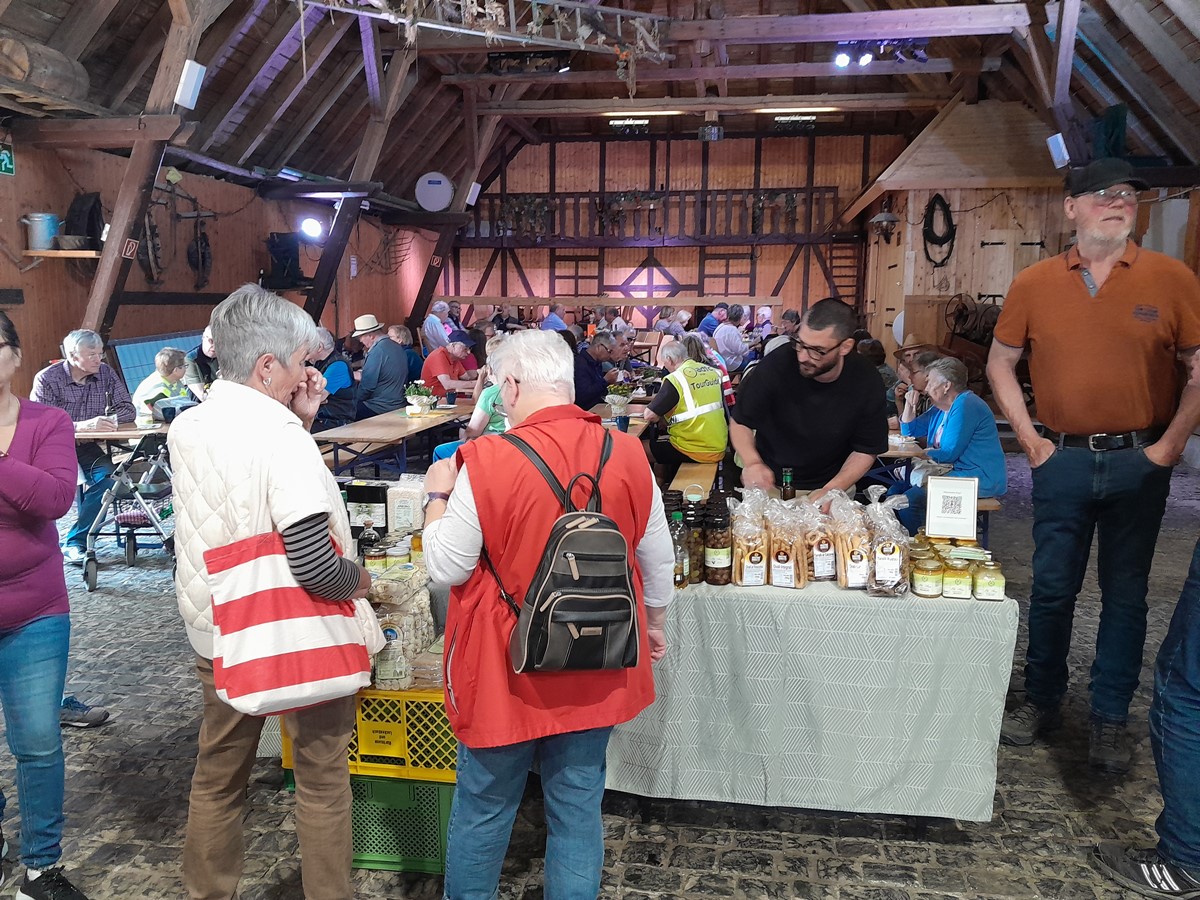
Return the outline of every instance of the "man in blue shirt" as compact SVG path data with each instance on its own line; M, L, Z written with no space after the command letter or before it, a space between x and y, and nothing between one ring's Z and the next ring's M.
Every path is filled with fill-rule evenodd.
M615 368L605 372L603 368L604 364L613 360L615 352L615 339L608 332L597 332L587 348L578 352L575 358L575 404L586 411L602 401L608 390L608 386L617 380L619 371Z
M352 336L361 340L368 353L361 371L356 418L362 419L401 408L406 405L405 391L408 369L406 354L403 347L388 338L384 327L372 314L355 318L355 329Z
M565 312L565 304L558 303L551 306L549 312L540 325L540 330L557 331L567 330L567 326L561 315Z
M728 303L721 302L714 307L713 311L707 314L701 321L697 328L712 338L718 326L727 319L727 314L729 307Z

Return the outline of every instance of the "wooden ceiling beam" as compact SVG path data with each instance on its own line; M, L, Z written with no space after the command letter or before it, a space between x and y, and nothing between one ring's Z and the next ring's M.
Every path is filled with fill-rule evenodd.
M271 0L254 0L242 3L240 14L235 8L204 35L197 51L197 61L213 72L224 63L227 55L238 37L261 18Z
M1029 13L1024 3L1005 3L993 6L966 6L789 16L736 16L716 20L672 21L667 26L663 43L704 40L741 44L752 43L805 43L947 37L1005 33L1030 25Z
M387 67L379 106L372 110L372 116L364 133L349 181L367 181L374 175L391 121L411 87L408 76L416 54L413 48L393 54ZM305 311L319 323L324 307L335 280L351 233L361 213L361 201L351 199L338 204L330 230L313 278L313 284L305 303Z
M203 119L194 147L202 152L208 151L218 139L234 115L250 95L258 82L264 77L265 69L277 55L282 44L299 31L302 15L296 11L296 7L289 3L283 6L277 19L249 59L236 73L233 81ZM311 22L313 18L309 7L303 7L303 16L306 23Z
M0 16L3 16L12 2L12 0L0 0Z
M268 169L277 169L285 166L308 138L331 108L342 96L350 85L362 70L363 64L361 56L357 53L349 53L332 72L326 91L312 107L307 118L295 127L289 141L278 149L265 164Z
M324 147L307 156L299 167L307 171L329 176L338 177L342 169L352 165L352 153L348 154L348 148L353 147L353 141L347 137L346 131L353 126L369 103L364 93L348 100L339 110L328 126L321 131L320 142ZM341 166L342 160L346 160L346 167Z
M122 61L110 80L111 90L105 104L115 110L122 105L137 86L146 72L162 52L171 23L171 12L169 4L162 0L156 13L148 22L132 45L132 51Z
M1070 87L1071 77L1074 69L1075 47L1081 4L1080 0L1062 0L1055 30L1055 57L1053 95L1053 106L1058 107L1070 103Z
M379 20L362 15L358 20L364 64L364 70L368 100L373 111L382 109L382 87L384 76L384 66L379 39Z
M388 186L389 190L403 197L426 166L415 165L419 160L437 168L439 155L443 149L460 130L459 121L449 116L441 124L430 131L427 139L419 144L412 141L389 167L397 176Z
M1171 102L1164 97L1159 86L1143 72L1113 35L1097 20L1093 21L1081 11L1079 35L1087 47L1121 84L1133 100L1143 108L1154 121L1159 129L1176 145L1190 163L1200 162L1200 130L1181 115Z
M867 67L840 68L831 63L782 63L757 65L693 66L674 68L650 68L639 64L637 72L637 84L688 82L701 78L710 80L718 77L730 80L815 78L916 75L926 73L949 73L965 70L973 71L982 64L982 71L997 72L1001 61L998 57L980 58L931 59L926 63L877 60ZM574 70L563 73L518 73L495 75L488 73L448 75L442 77L442 83L450 85L525 83L547 85L611 83L625 83L614 70Z
M307 71L294 59L291 68L275 88L264 96L256 115L242 123L242 135L228 152L222 153L226 158L235 160L237 165L243 165L254 153L321 68L331 53L350 28L354 20L349 17L341 17L331 22L322 19L323 25L307 50Z
M1118 96L1085 61L1076 55L1073 61L1073 67L1078 77L1077 82L1093 97L1101 108L1105 108L1121 105L1128 106L1125 100ZM1131 111L1127 116L1127 127L1149 152L1162 157L1171 156L1160 142L1148 131L1138 116Z
M540 145L544 140L543 136L526 122L524 119L516 117L505 117L502 121L504 126L517 134L529 144L534 145Z
M403 167L417 148L418 142L412 138L412 131L426 120L421 117L439 96L445 97L449 96L436 81L431 80L426 82L410 107L406 109L402 126L392 130L381 154L381 160L389 173L397 173L397 179L406 171ZM457 99L447 104L439 119L442 127L447 127L455 124L457 113ZM428 129L427 134L434 132L439 127L435 125ZM402 142L405 146L403 152L398 152ZM391 183L396 184L396 178L391 178Z
M1165 5L1175 17L1196 39L1200 41L1200 6L1193 0L1162 0Z
M791 96L642 98L572 99L524 101L490 101L479 105L480 115L539 117L592 117L611 112L616 115L635 115L639 112L697 114L708 111L744 113L762 110L767 114L787 109L819 109L832 112L864 110L915 110L940 108L949 98L943 94L891 93L837 94L816 94Z
M161 114L136 117L120 117L77 119L54 119L43 121L17 121L13 123L13 136L20 141L41 148L107 148L130 147L138 140L173 141L183 142L181 132L193 123L184 123L178 114Z
M1107 0L1108 5L1120 20L1146 49L1170 77L1188 96L1193 103L1200 106L1200 70L1169 34L1164 30L1150 13L1137 0Z
M55 30L47 42L48 46L73 59L79 59L89 44L99 31L104 22L121 0L90 0L90 2L76 2Z

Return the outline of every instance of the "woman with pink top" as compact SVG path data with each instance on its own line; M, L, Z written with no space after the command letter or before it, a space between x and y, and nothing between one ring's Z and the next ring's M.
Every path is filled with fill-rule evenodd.
M12 392L12 380L21 363L20 340L9 317L0 311L0 546L5 549L0 555L0 698L9 749L15 758L21 822L21 861L27 870L16 897L25 900L87 900L64 876L60 865L65 773L60 728L60 707L66 674L70 628L68 598L56 521L67 513L73 503L77 472L73 424L66 411L20 398ZM2 860L8 849L0 834L0 883L6 879ZM5 807L5 796L0 790L0 825Z

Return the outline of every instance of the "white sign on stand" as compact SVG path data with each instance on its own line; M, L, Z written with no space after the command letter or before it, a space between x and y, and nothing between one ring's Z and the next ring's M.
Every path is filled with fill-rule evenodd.
M931 537L970 539L974 540L977 536L977 516L979 481L973 477L930 476L927 480L926 534Z

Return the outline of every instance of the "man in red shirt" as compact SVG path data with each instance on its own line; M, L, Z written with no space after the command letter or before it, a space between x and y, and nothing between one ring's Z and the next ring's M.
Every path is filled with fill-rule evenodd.
M459 744L456 788L448 838L445 896L451 900L494 897L530 764L539 760L549 834L545 859L545 895L554 898L595 898L599 892L604 850L600 807L605 783L605 754L612 727L635 716L655 698L651 663L665 654L665 608L672 598L674 555L660 497L638 439L613 432L613 446L600 476L601 511L615 521L628 546L640 634L637 666L622 669L515 673L509 655L509 638L517 619L500 595L497 579L517 598L525 597L542 556L540 550L564 507L534 465L501 436L486 436L463 446L456 457L433 464L426 475L425 564L433 582L453 584L446 625L446 710ZM574 406L573 365L569 345L553 332L524 331L510 334L489 358L513 433L529 444L564 486L579 472L597 472L605 433L599 417ZM485 544L496 574L479 560ZM581 503L587 492L581 483L573 496Z
M455 330L449 336L450 344L432 352L425 361L421 372L423 381L430 387L434 395L444 400L449 389L464 393L470 393L474 388L476 379L467 377L467 368L465 363L475 342L465 331Z

